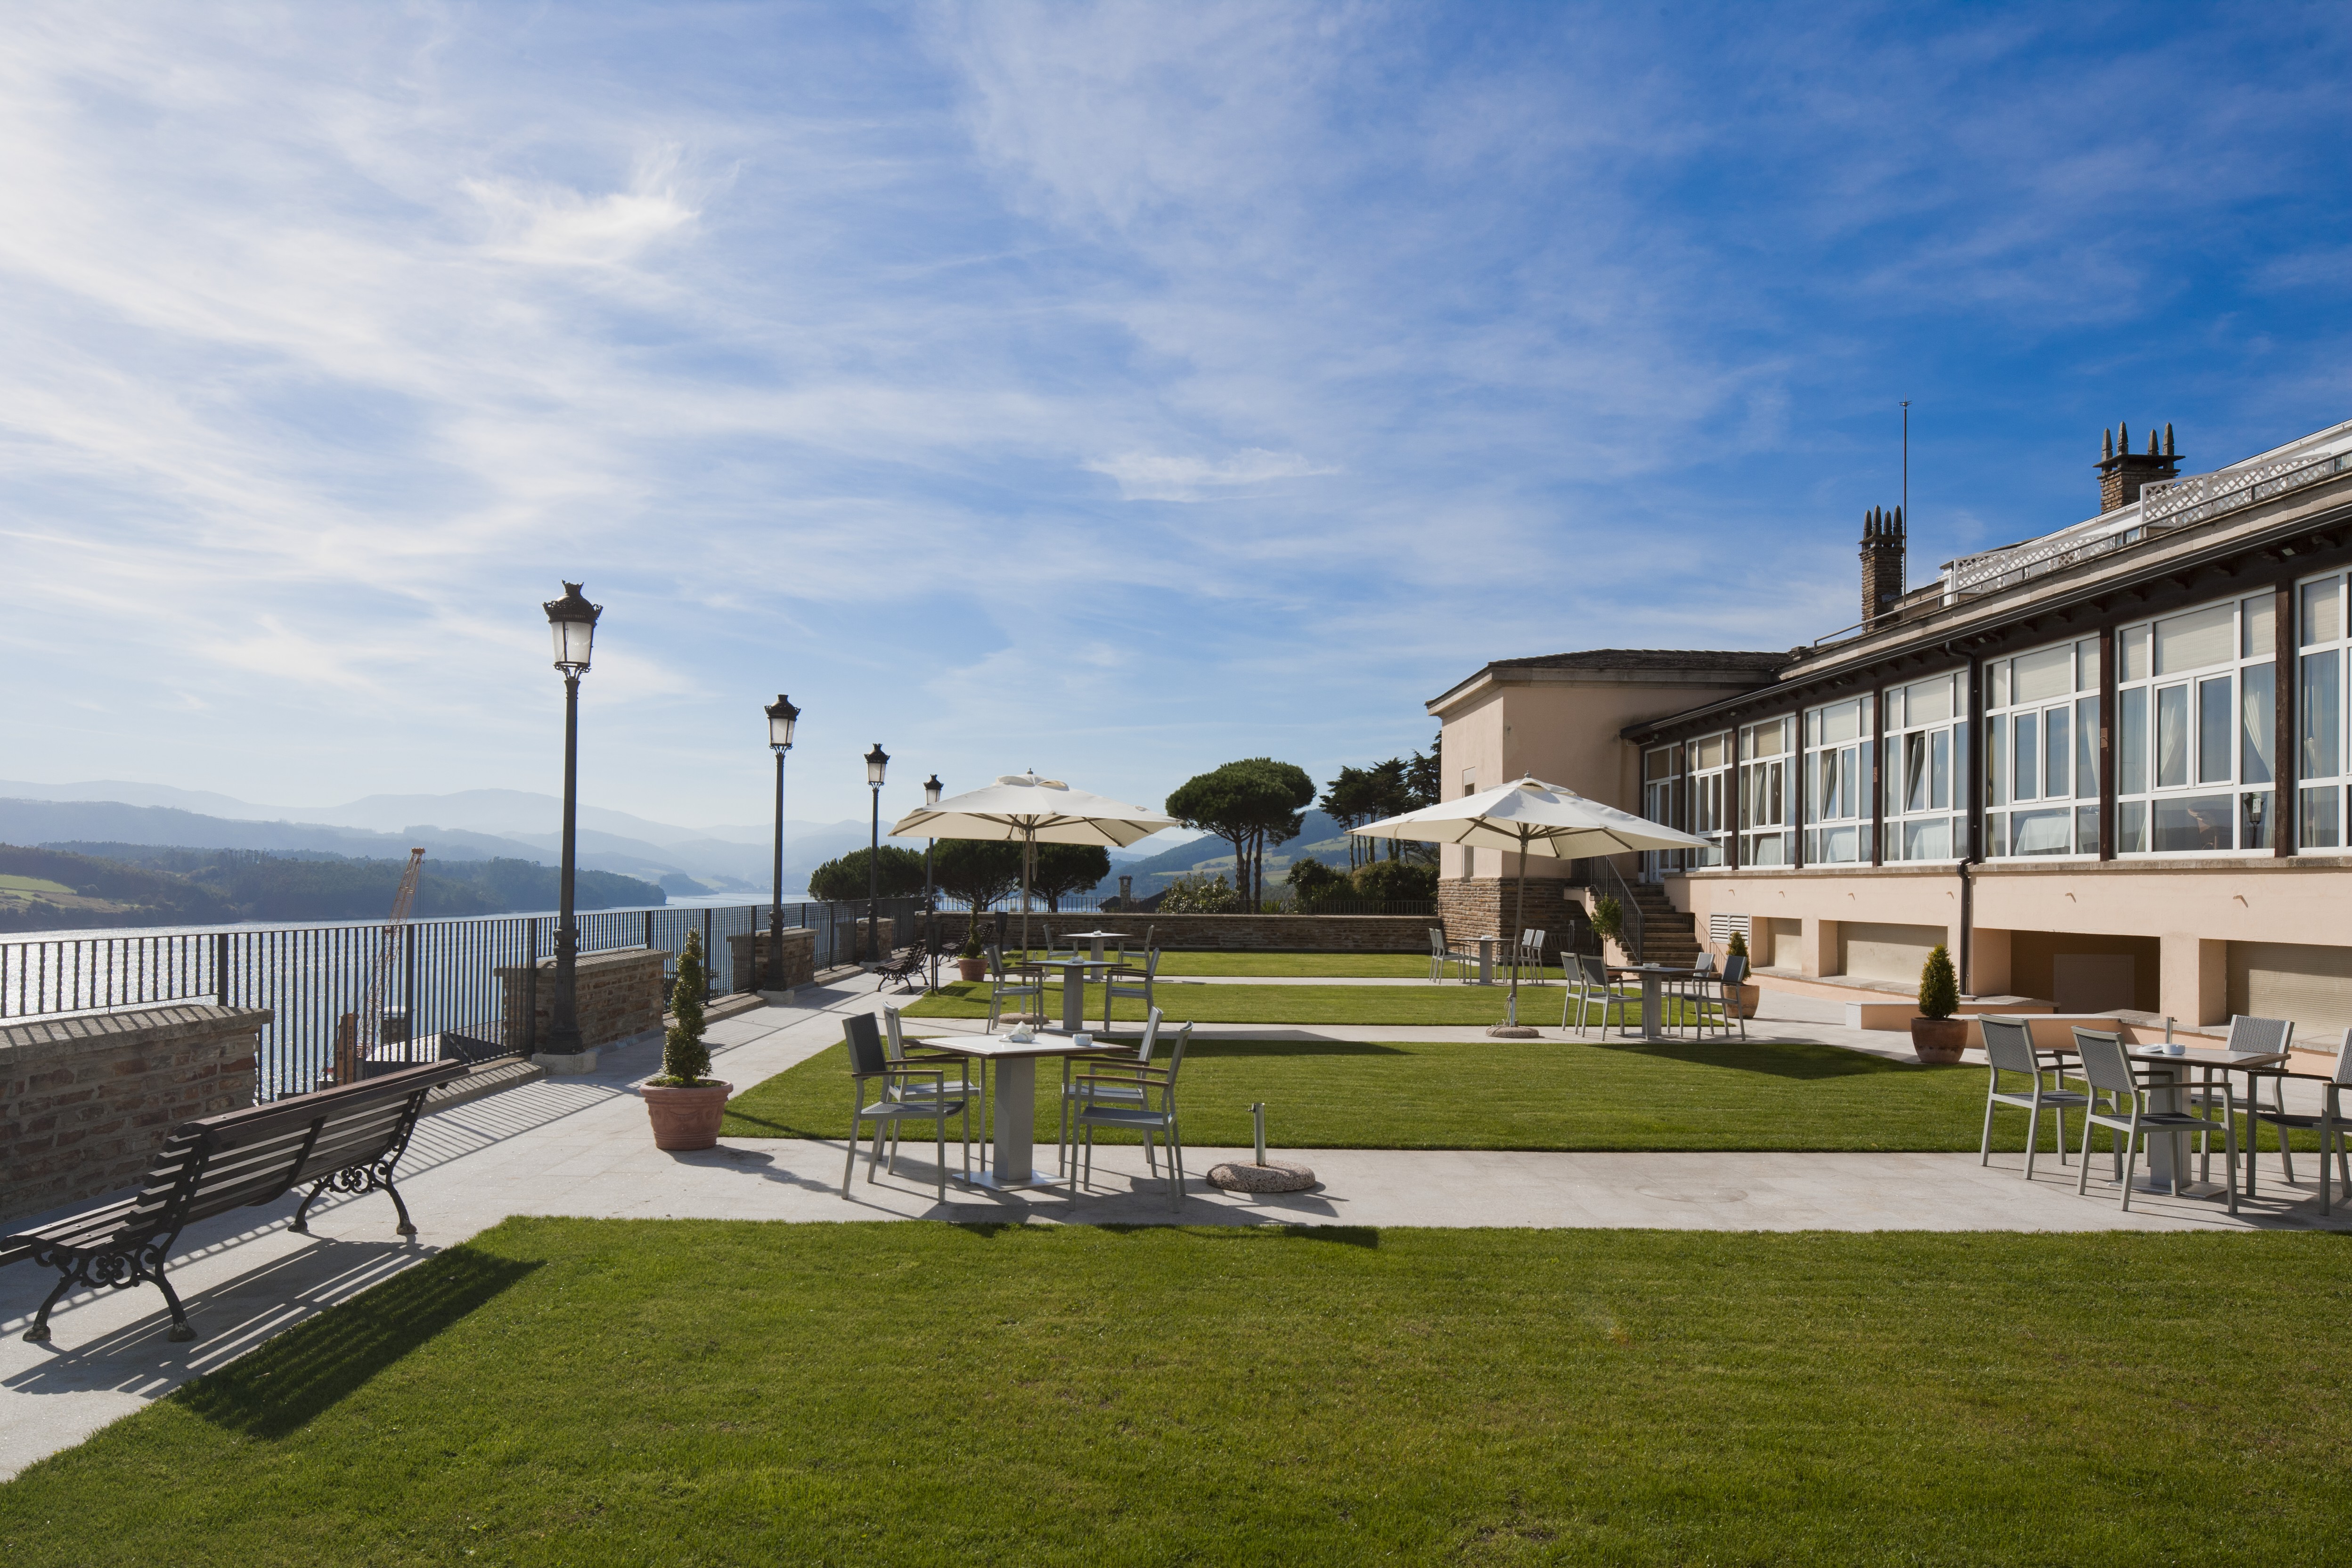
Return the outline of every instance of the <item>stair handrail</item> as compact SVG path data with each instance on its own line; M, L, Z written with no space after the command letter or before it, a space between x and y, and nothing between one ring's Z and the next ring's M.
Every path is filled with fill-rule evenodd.
M1611 859L1605 857L1592 857L1590 863L1600 869L1601 896L1612 898L1617 901L1621 914L1620 944L1636 964L1643 962L1643 933L1642 910L1633 889Z

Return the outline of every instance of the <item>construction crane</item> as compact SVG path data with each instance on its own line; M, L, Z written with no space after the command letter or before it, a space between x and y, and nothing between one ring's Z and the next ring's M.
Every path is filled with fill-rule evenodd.
M394 973L399 959L403 933L409 922L425 848L412 847L370 972L359 1012L341 1015L337 1030L333 1079L337 1085L356 1082L372 1051L383 1043L381 1038L385 999L392 988Z

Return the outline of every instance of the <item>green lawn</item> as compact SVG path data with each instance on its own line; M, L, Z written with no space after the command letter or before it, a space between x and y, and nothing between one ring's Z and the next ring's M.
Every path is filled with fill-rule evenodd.
M1425 979L1430 970L1427 954L1162 951L1160 976L1256 976ZM1140 966L1142 957L1130 948L1129 963ZM1043 959L1044 950L1036 950L1031 956Z
M517 1219L278 1339L0 1488L0 1557L16 1568L104 1563L281 1564L1598 1563L1856 1564L2316 1563L2340 1556L2351 1499L2352 1398L2327 1325L2352 1311L2352 1248L2340 1235L1779 1235L1640 1232L1164 1229Z
M1950 1151L1979 1147L1986 1082L1982 1067L1917 1067L1818 1044L1502 1041L1389 1043L1198 1040L1188 1050L1179 1080L1187 1143L1237 1148L1251 1142L1250 1103L1267 1102L1270 1142L1286 1148ZM730 1101L724 1136L846 1138L851 1098L845 1047L838 1045L739 1094ZM1058 1125L1059 1065L1041 1063L1036 1125L1045 1138ZM2005 1112L1996 1121L1996 1146L2021 1152L2025 1117ZM2055 1149L2054 1127L2044 1118L2042 1148Z
M1507 1006L1505 988L1438 984L1413 986L1166 984L1155 986L1155 1001L1166 1019L1172 1022L1486 1026L1502 1019ZM985 1018L991 989L988 984L952 982L902 1009L907 1017ZM1521 1021L1558 1027L1565 1003L1562 987L1524 987L1520 994ZM1147 1012L1139 1001L1122 999L1111 1015L1114 1021L1141 1024ZM1088 985L1086 1016L1098 1022L1102 1016L1103 986ZM1059 1018L1063 986L1049 981L1045 1001L1046 1015ZM1642 1009L1637 996L1623 1010L1624 1017L1638 1023ZM1601 1010L1597 1002L1588 1007L1591 1021L1598 1025Z

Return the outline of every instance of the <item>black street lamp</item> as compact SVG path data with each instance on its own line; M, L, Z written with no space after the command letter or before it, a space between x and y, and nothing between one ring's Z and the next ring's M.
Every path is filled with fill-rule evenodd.
M773 704L763 709L769 724L769 742L776 759L773 853L773 877L769 973L770 990L782 990L782 964L781 943L782 920L782 841L785 760L793 742L794 725L800 710L782 693Z
M925 861L926 872L925 903L926 923L926 950L929 956L930 991L938 991L939 952L936 938L936 901L933 888L933 857L937 838L927 839ZM924 784L926 808L935 808L942 798L943 785L935 772Z
M881 955L878 945L878 802L888 759L878 741L865 757L867 782L872 790L873 810L872 833L869 852L869 895L867 954L869 962L879 962Z
M574 906L576 859L578 689L580 679L590 668L593 633L603 607L585 601L579 584L566 582L564 597L543 605L553 637L554 667L563 675L566 693L566 721L562 834L559 922L555 934L555 981L547 1051L552 1055L578 1055L583 1048L576 1011L576 962L578 940Z

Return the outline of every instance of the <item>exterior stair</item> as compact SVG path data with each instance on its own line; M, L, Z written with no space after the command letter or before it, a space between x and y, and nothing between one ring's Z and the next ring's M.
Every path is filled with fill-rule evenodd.
M1648 883L1634 883L1632 888L1641 916L1643 933L1643 962L1685 968L1696 963L1701 952L1693 915L1675 909L1661 888Z

